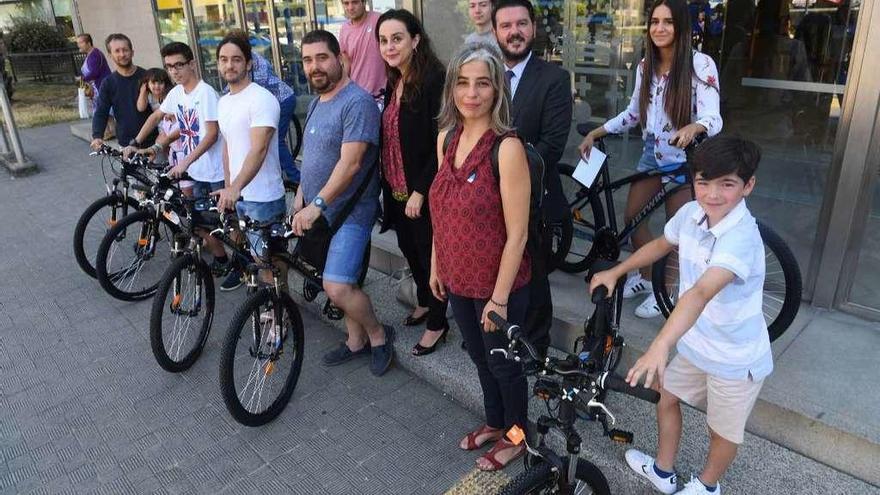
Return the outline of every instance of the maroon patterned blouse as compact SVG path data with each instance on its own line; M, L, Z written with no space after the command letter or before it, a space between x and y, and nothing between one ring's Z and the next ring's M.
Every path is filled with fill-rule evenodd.
M395 196L403 197L407 195L408 191L403 164L400 140L399 126L400 106L393 96L382 116L382 127L383 137L381 153L384 178L389 184Z
M454 160L461 133L460 129L455 131L429 193L429 199L439 277L453 294L476 299L489 299L493 293L504 247L507 239L499 185L493 173L490 155L496 136L493 130L488 129L471 151L459 169L454 168ZM531 274L528 253L525 251L511 291L517 290L529 282Z

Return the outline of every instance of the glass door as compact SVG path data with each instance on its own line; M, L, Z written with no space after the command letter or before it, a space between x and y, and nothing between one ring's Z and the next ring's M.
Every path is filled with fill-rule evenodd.
M216 48L221 40L229 31L240 27L237 20L235 0L192 0L193 21L198 47L198 56L201 66L202 79L210 84L219 91L221 87L220 80L217 70Z
M245 12L244 14L247 31L252 49L263 57L275 68L270 26L271 20L268 10L270 4L265 0L245 0L244 5Z
M153 0L154 15L157 25L160 47L174 41L186 43L190 43L189 32L183 5L181 0Z
M273 0L274 15L277 35L277 47L280 52L281 68L278 75L299 95L309 93L309 86L302 67L300 44L302 37L313 28L313 20L310 16L308 7L304 1L288 0Z

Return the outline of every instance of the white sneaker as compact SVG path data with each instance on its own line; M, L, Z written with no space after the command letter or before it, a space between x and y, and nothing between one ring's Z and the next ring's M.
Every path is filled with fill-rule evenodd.
M644 300L635 310L635 316L646 319L657 317L662 314L654 294L649 294Z
M717 484L715 491L709 491L699 479L698 477L692 476L690 481L686 484L684 488L675 494L696 495L720 495L721 493L720 483Z
M674 474L667 478L660 478L654 470L654 458L636 449L628 449L625 454L625 459L630 468L639 475L649 480L657 490L665 494L672 494L676 492L677 488L677 476Z
M624 299L629 299L641 294L648 294L653 293L652 283L642 277L640 273L636 271L636 275L629 275L624 285L623 296Z

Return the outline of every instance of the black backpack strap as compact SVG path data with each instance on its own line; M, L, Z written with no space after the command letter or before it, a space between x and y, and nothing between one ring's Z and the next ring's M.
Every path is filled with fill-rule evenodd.
M447 150L451 142L455 132L459 128L455 127L453 128L447 132L444 138L444 142L442 148L443 155L445 156Z
M345 221L350 214L368 186L377 169L378 171L377 160L372 165L370 170L366 175L364 179L358 187L354 194L346 203L341 210L331 226L331 232L335 234Z
M511 131L497 137L493 144L491 152L491 161L493 173L496 181L500 181L499 160L500 146L504 139L508 137L515 137L519 139L525 148L526 144L522 137L512 131Z

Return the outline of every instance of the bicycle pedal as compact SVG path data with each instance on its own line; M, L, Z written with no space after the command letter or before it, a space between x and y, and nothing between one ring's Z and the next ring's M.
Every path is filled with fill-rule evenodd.
M333 306L329 299L328 299L325 304L323 312L329 319L334 320L340 320L344 318L344 312L340 308Z
M609 430L608 435L613 441L620 443L631 444L633 441L634 437L633 433L617 429Z
M302 288L303 296L308 302L314 301L317 297L321 290L321 289L307 279L304 279Z

